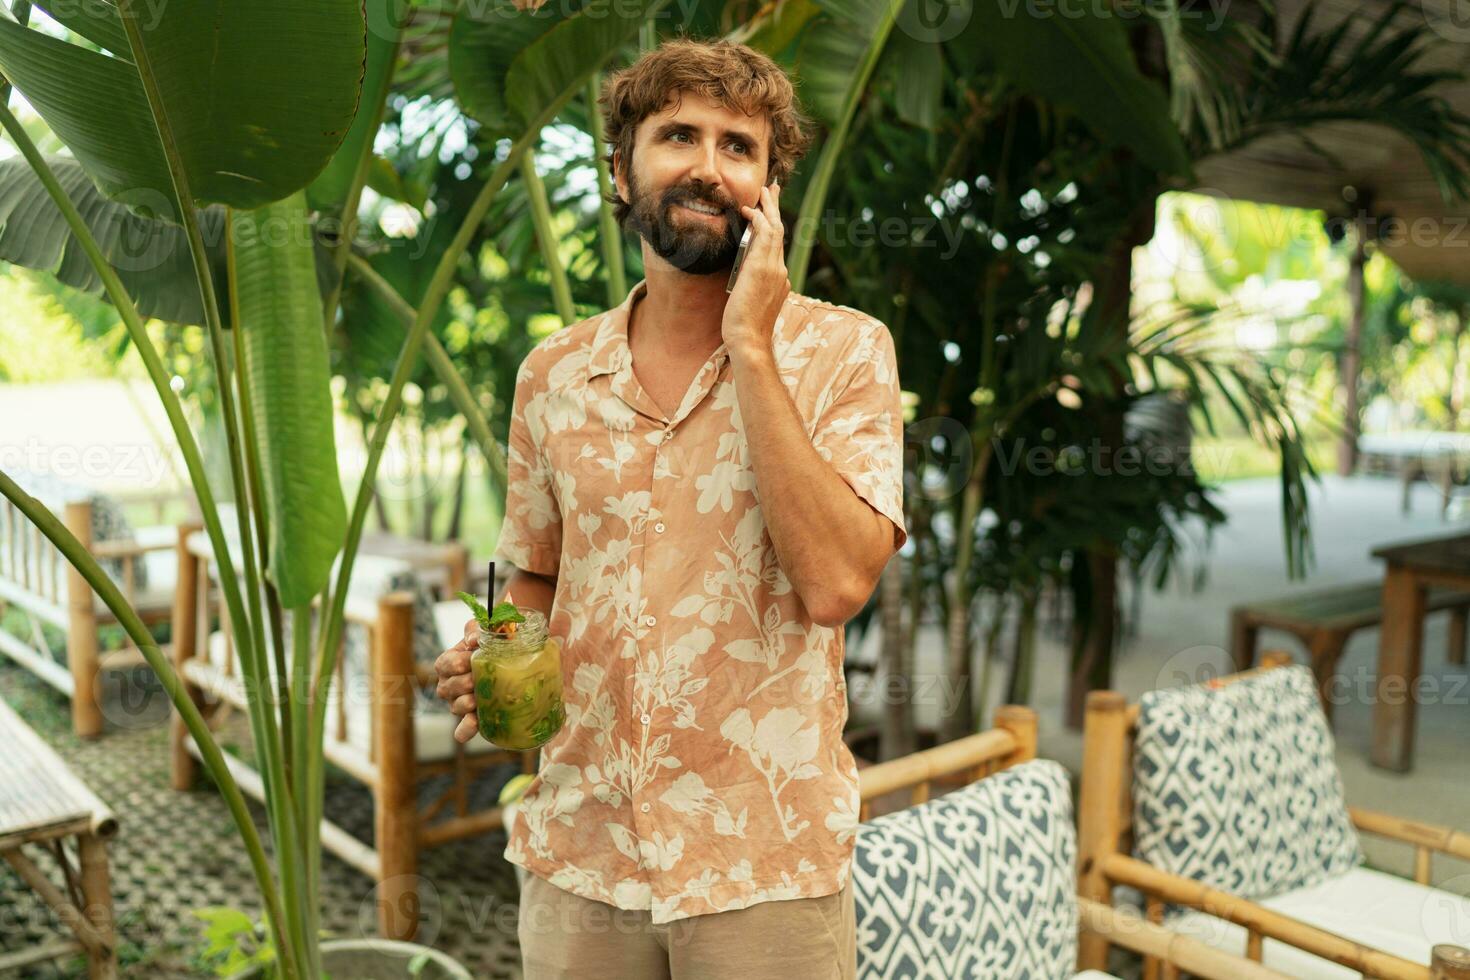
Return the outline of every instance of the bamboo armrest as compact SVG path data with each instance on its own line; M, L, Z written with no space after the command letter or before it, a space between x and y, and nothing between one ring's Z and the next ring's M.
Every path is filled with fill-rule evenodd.
M1412 962L1266 908L1254 902L1185 877L1161 870L1133 857L1115 853L1103 859L1103 872L1111 881L1137 888L1147 896L1194 909L1243 927L1248 932L1247 949L1258 957L1263 937L1277 940L1369 976L1390 980L1431 980L1429 965Z
M135 557L154 552L175 550L178 544L173 541L144 545L132 540L112 540L93 543L89 550L94 557L101 559Z
M1118 909L1090 899L1079 898L1080 928L1105 937L1112 943L1140 954L1158 958L1178 968L1208 980L1286 980L1286 976L1257 963L1212 947L1196 939L1172 931L1126 910Z
M1470 834L1444 826L1401 818L1390 814L1359 807L1349 807L1348 812L1353 824L1358 830L1466 860L1470 860Z

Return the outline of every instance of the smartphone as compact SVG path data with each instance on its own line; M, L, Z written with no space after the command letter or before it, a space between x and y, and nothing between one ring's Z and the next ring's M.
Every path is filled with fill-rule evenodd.
M739 243L729 279L725 291L729 294L733 289L739 272L747 252L752 235L752 225L747 223Z

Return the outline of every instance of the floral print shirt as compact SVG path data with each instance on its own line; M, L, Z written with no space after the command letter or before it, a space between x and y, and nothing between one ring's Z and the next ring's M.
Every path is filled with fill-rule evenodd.
M654 924L774 900L833 894L847 882L858 820L858 770L842 735L847 716L843 631L815 624L780 567L763 518L727 350L722 344L699 371L672 418L667 418L635 378L628 338L629 311L647 282L641 280L617 308L559 331L537 344L518 370L508 448L508 497L496 556L525 571L557 578L549 633L561 641L566 724L541 750L540 769L523 794L505 858L575 894L627 909L649 909ZM858 311L791 293L774 325L773 348L779 373L816 449L858 495L893 523L895 552L907 539L902 506L902 411L893 340L886 326Z

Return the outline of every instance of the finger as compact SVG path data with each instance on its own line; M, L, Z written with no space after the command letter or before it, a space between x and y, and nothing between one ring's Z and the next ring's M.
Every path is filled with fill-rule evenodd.
M453 735L454 739L461 744L467 743L474 737L478 730L476 717L473 713L463 716L455 729Z
M470 673L471 668L470 664L471 656L469 651L455 647L445 651L436 659L435 666L436 672L441 679Z
M474 713L476 709L476 696L472 693L457 697L450 704L451 713L458 715L464 715Z
M472 692L474 688L473 676L467 672L442 679L437 685L436 692L439 697L445 700L449 700Z
M465 625L461 643L466 643L477 646L479 630L478 620L472 617Z

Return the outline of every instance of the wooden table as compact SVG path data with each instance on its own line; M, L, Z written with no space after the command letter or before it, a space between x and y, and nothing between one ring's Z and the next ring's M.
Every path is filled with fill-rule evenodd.
M81 949L86 955L90 980L112 980L117 976L116 939L105 840L117 832L117 823L110 810L71 771L64 761L4 702L0 701L0 838L0 857L41 897L76 936L76 942L59 942L0 956L0 974ZM66 890L59 889L22 849L27 844L50 849L62 868ZM75 859L67 853L66 842L75 838Z
M1411 770L1419 678L1421 672L1423 627L1427 588L1436 586L1470 592L1470 534L1390 545L1373 550L1372 555L1386 562L1376 699L1373 710L1372 762L1379 767L1401 772Z
M1409 513L1412 485L1419 480L1424 480L1437 488L1441 497L1441 518L1445 518L1455 485L1470 465L1470 435L1460 433L1418 431L1387 434L1360 435L1358 442L1359 466L1366 471L1386 470L1395 474L1401 483L1401 513Z
M363 534L360 545L361 553L404 560L413 566L422 581L441 591L440 599L453 598L454 592L468 588L468 554L465 546L457 542L432 542L393 533L380 531Z

